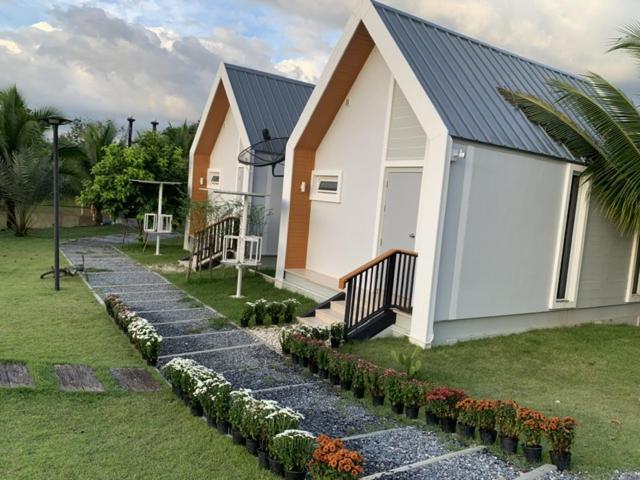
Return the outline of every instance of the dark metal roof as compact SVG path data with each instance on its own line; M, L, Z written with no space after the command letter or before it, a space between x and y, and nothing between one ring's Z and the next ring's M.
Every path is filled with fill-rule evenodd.
M530 60L444 28L422 19L374 1L374 6L443 120L452 137L575 161L574 157L560 144L552 140L541 128L534 125L518 110L509 104L498 92L498 86L532 94L551 103L557 100L546 82L551 79L560 79L582 89L588 88L583 80L575 76Z
M225 64L229 79L251 144L263 141L262 130L267 127L272 138L283 137L289 137L313 89L314 85L280 76L243 67Z

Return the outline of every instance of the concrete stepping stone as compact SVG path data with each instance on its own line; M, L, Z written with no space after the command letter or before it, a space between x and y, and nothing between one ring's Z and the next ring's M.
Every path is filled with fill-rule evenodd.
M196 354L180 355L186 358L191 358L201 364L223 374L229 370L234 370L251 367L262 367L275 364L281 361L281 357L263 344L259 344L250 346L229 347L209 352L205 352ZM169 361L173 357L164 357L159 360L163 364Z
M283 387L297 385L319 381L318 378L302 371L296 371L284 365L278 364L268 366L256 369L245 369L228 371L224 373L225 378L231 383L234 389L245 388L253 390L259 390Z
M146 285L161 284L168 283L163 278L151 272L146 271L141 273L133 272L129 273L125 272L121 273L105 273L101 275L93 275L89 274L88 281L89 284L96 287L101 286L130 285L138 285L142 284Z
M255 397L276 400L282 405L292 408L305 416L300 428L310 431L315 434L326 434L333 437L343 437L375 430L387 429L400 426L396 421L376 416L360 405L343 400L327 383L323 382L315 384L297 386L260 392L255 392Z
M192 334L204 333L211 331L219 331L217 330L213 330L209 323L209 321L205 319L198 320L189 320L170 323L154 324L154 327L160 336L167 337Z
M255 337L239 329L220 332L210 332L190 335L176 336L169 338L164 338L162 345L161 355L174 355L186 352L194 352L243 345L248 345L256 342Z
M16 388L21 387L34 387L33 381L25 364L6 363L0 363L0 387Z
M369 475L386 471L405 465L412 464L430 458L446 454L447 450L438 439L436 434L416 427L405 427L395 429L385 430L350 439L345 438L345 447L359 451L363 455L366 461L364 467L364 474Z
M94 289L98 295L105 297L110 294L126 295L129 294L133 295L138 294L144 294L145 292L152 293L160 293L165 292L169 293L178 292L182 293L181 291L171 284L159 284L151 286L145 285L115 286L94 287Z
M152 301L167 301L171 300L175 301L184 298L189 298L181 291L176 289L174 290L168 290L152 291L154 290L121 293L119 296L122 300L129 304L137 302Z
M183 309L177 310L145 312L146 313L140 315L151 323L164 323L188 320L207 320L216 316L216 314L207 308L196 308L185 306L183 306Z
M109 371L120 387L131 392L147 392L160 390L160 385L151 375L148 371L143 368L111 368Z
M144 312L156 312L160 311L183 310L193 308L198 308L202 306L202 304L186 296L181 299L176 299L160 300L156 299L148 300L142 300L128 301L126 302L129 308L137 312L142 316L144 316Z
M454 456L430 463L421 467L409 469L403 472L394 472L374 477L383 480L430 480L434 479L457 480L486 480L490 479L511 480L516 479L520 473L516 468L486 452L475 452L470 454Z
M59 380L62 390L69 391L103 392L104 388L96 377L94 372L89 366L81 365L54 365L54 371Z

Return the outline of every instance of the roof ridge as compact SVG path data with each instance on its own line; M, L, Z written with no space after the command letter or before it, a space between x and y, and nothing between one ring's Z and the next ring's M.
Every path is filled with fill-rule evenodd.
M314 88L315 86L314 84L295 79L281 75L276 74L269 72L259 70L252 68L224 62L225 67L244 72L258 75L271 78L275 80L291 83L309 87Z
M456 31L451 28L445 27L411 13L399 9L385 4L377 0L370 0L375 7L390 11L397 14L417 21L435 29L469 41L476 44L481 47L487 48L493 50L498 53L509 56L514 58L545 69L555 73L570 77L573 79L582 83L585 81L580 75L555 67L549 65L539 61L531 59L522 55L491 44L487 42Z

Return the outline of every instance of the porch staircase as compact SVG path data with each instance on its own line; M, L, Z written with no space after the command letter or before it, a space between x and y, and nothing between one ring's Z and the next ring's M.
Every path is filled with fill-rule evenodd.
M341 278L339 282L340 293L316 306L313 310L299 318L300 322L307 325L327 327L336 322L345 322L345 339L361 340L374 337L394 324L398 314L411 314L413 303L413 288L417 253L405 250L395 249L384 253Z
M192 251L187 262L187 278L189 278L192 271L201 271L207 268L210 270L219 264L222 256L224 239L225 235L237 235L240 223L240 219L236 217L227 217L210 225L199 231L194 234Z

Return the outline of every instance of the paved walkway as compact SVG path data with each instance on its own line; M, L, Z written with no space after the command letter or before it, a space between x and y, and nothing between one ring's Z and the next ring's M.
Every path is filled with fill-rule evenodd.
M518 478L522 472L482 448L465 448L453 441L453 452L439 440L436 434L425 429L404 425L393 419L376 415L357 402L345 400L332 386L296 367L248 331L240 329L229 323L212 322L219 314L172 285L160 275L139 264L107 242L97 239L83 239L63 244L63 251L71 262L80 263L84 254L85 267L96 271L85 276L92 291L101 299L111 293L119 294L128 305L153 324L164 338L159 362L160 366L176 356L191 358L225 375L235 388L251 388L257 397L273 399L304 414L305 418L300 427L315 433L345 438L346 445L363 453L366 461L365 478L403 479L492 480Z

